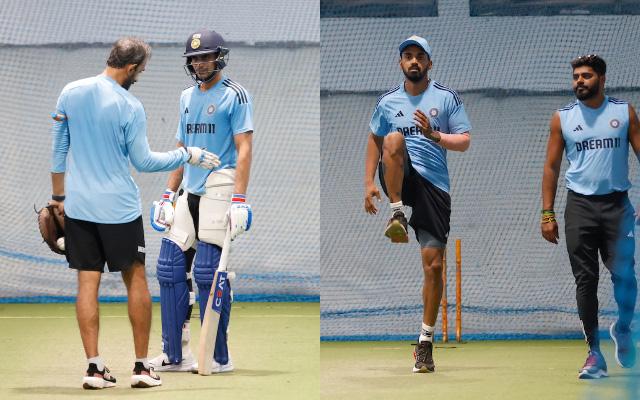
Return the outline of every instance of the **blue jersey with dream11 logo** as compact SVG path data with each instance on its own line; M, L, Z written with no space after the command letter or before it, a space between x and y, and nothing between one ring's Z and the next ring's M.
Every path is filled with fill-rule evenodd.
M238 134L253 131L253 105L251 96L244 88L237 83L224 77L206 92L201 91L198 85L193 86L183 91L180 98L180 119L175 138L188 147L194 146L202 148L216 154L220 158L221 164L216 170L227 168L235 168L237 159L235 143L233 137ZM201 195L205 193L205 183L211 171L185 164L183 182L186 192Z
M470 131L471 127L461 99L456 92L432 80L426 90L418 96L412 96L405 91L403 83L379 97L377 104L371 119L370 126L371 132L378 136L385 136L391 132L397 131L403 134L413 168L423 177L440 189L449 193L449 180L445 149L436 143L426 138L414 121L414 113L418 108L429 117L432 129L445 134L458 134Z
M628 177L628 163L629 143L628 139L629 117L629 107L627 102L610 97L606 95L602 105L596 109L587 106L578 100L558 110L561 124L562 135L565 143L565 151L569 165L565 175L568 189L583 195L600 195L627 190L632 186Z

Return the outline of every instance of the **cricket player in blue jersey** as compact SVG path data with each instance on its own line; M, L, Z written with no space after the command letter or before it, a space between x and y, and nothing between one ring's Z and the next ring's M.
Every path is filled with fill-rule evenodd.
M105 261L111 272L120 271L127 290L129 316L132 326L136 359L131 380L131 387L148 387L161 385L161 381L147 361L147 356L151 316L151 300L145 276L145 247L139 191L130 174L129 162L140 172L165 171L175 169L185 163L211 170L221 163L217 156L198 147L182 148L164 153L150 152L146 134L146 117L142 104L127 91L144 70L151 53L150 47L138 38L122 38L113 45L103 74L70 83L64 87L58 99L54 116L52 163L51 171L53 192L51 203L65 214L65 249L70 268L78 270L77 318L88 364L87 372L83 379L84 389L98 389L115 386L116 381L98 353L99 310L98 303L98 292Z
M192 371L198 367L190 349L190 317L195 298L192 281L192 276L199 290L200 317L202 321L228 226L232 240L251 227L252 211L246 200L252 154L253 112L252 97L241 85L225 76L222 71L226 64L229 51L221 35L213 31L202 29L189 36L184 54L186 61L185 70L192 77L196 84L182 92L179 104L180 117L176 137L178 147L187 146L205 147L220 156L220 166L211 171L199 170L188 165L173 172L169 177L166 190L161 199L152 205L152 226L159 231L169 231L162 241L157 267L157 274L161 290L161 304L163 352L150 362L158 371ZM225 286L222 309L215 347L212 373L232 371L234 367L227 348L227 331L231 308L231 290L227 279ZM182 183L183 195L175 195Z
M409 224L413 227L420 247L424 278L422 293L424 307L420 335L414 352L415 362L413 372L433 372L435 368L432 355L434 330L442 293L442 259L450 228L450 217L451 207L449 177L446 158L447 150L464 151L469 148L471 127L461 99L456 92L429 78L428 72L432 67L432 52L427 40L418 36L411 36L399 45L399 64L405 77L403 82L379 97L371 119L365 166L365 209L370 215L378 212L373 198L380 199L380 194L374 182L375 171L379 169L379 179L391 205L391 218L384 233L394 243L408 243L407 220L405 216L405 205L413 208Z
M566 245L575 281L578 312L589 349L587 358L579 374L579 379L595 379L607 376L607 366L599 346L597 289L599 278L598 252L610 274L619 314L617 320L609 326L609 332L615 344L615 359L622 368L630 368L635 364L636 352L630 326L634 313L637 294L637 285L634 268L635 236L634 211L627 194L630 187L628 164L629 143L637 156L640 156L640 127L635 110L628 102L605 95L606 62L600 57L592 54L576 58L571 63L573 71L573 89L577 99L552 115L542 182L542 208L541 233L547 241L557 244L559 237L554 206L558 178L564 151L569 162L565 177L568 191L565 212L565 225Z

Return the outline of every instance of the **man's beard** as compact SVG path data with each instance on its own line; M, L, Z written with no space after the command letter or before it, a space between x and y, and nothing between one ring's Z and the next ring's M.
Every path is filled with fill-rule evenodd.
M121 85L125 90L129 90L129 89L136 81L134 76L130 76L132 77L128 77L126 81Z
M418 69L417 71L413 70L405 71L403 68L403 72L406 78L410 81L416 83L422 81L425 77L427 72L426 68L425 70L426 71L422 72Z
M211 81L217 72L214 68L213 70L206 72L206 76L205 74L196 73L197 78L202 82L205 83Z
M575 93L577 99L583 101L592 98L598 94L598 85L594 85L594 88L589 88L586 86L579 86L574 89L574 93ZM578 89L582 88L587 89L580 92L579 93Z

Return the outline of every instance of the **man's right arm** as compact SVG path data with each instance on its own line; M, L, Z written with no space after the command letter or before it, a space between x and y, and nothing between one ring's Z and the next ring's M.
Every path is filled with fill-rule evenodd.
M368 139L367 147L366 151L365 168L365 184L374 183L375 175L382 151L382 147L384 138L380 136L370 133Z
M365 196L364 207L366 212L370 214L376 214L378 211L374 201L374 197L381 201L381 195L375 183L375 175L379 161L381 157L384 140L384 135L391 131L391 127L386 118L383 105L379 99L374 111L369 125L370 131L367 144L365 164L365 175L364 179L365 189Z
M54 118L51 132L52 134L52 148L51 171L53 173L64 173L66 169L66 159L70 146L70 136L68 126L68 121L66 118L66 112L64 107L65 91L62 92L59 97L56 106L56 116L65 116L61 119Z
M564 141L562 134L559 112L557 112L551 117L549 138L548 139L546 160L544 166L542 184L542 201L543 219L541 223L542 236L548 241L557 244L557 239L559 238L557 222L555 221L554 206L558 180L564 148Z
M365 211L370 214L376 214L377 212L373 197L377 197L379 201L381 198L380 193L375 184L375 175L382 151L382 148L384 137L378 136L370 132L367 144L365 164L365 176L364 180L365 188Z
M58 99L55 112L56 116L63 116L66 118L60 119L54 118L52 129L53 142L52 147L51 171L52 191L52 195L61 197L65 195L64 180L66 168L66 160L70 145L70 136L64 108L64 91ZM64 214L64 209L63 202L52 200L50 203L56 206Z
M147 130L146 117L141 109L134 112L131 119L125 127L125 136L131 162L136 169L141 172L154 172L174 170L184 163L187 159L189 155L182 149L178 149L163 153L155 152L151 151L147 137Z

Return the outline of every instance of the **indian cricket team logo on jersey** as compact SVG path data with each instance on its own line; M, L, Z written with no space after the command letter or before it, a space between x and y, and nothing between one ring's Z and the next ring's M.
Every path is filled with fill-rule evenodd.
M212 114L214 113L216 109L215 105L211 104L210 104L207 109L207 114L211 115Z
M619 120L615 119L612 119L610 122L610 126L615 129L616 127L617 129L620 125L620 124Z
M437 108L431 108L429 111L429 115L433 118L434 118L438 116L439 112Z
M192 36L191 47L192 49L196 49L200 47L201 41L200 42L201 34L197 33Z

